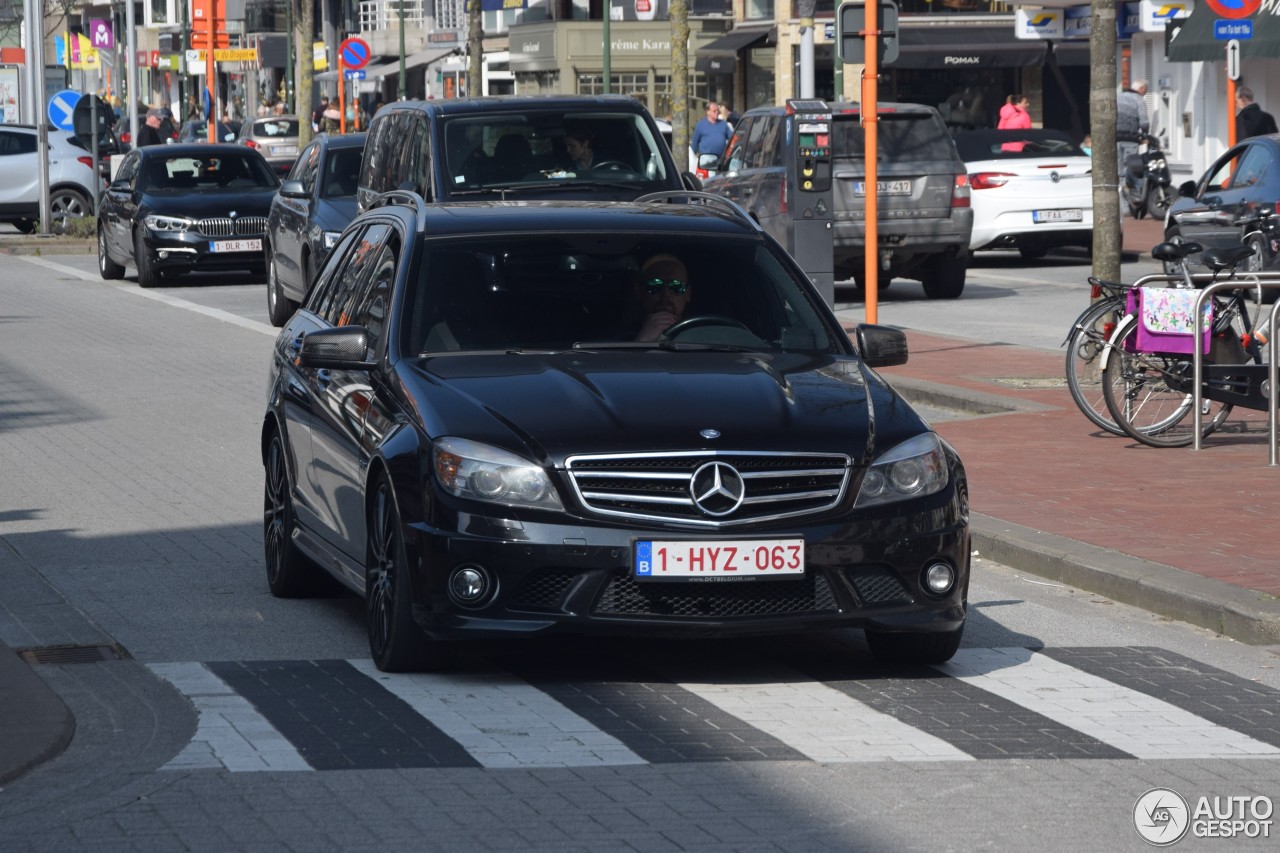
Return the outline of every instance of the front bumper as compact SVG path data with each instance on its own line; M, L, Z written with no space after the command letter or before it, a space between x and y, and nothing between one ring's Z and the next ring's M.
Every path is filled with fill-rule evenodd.
M711 534L529 522L463 515L451 530L414 524L406 537L413 573L415 621L433 637L459 639L560 632L688 637L776 633L838 628L873 628L895 631L949 631L962 627L966 611L970 553L968 520L954 489L911 503L914 509L886 507L864 515L751 532L751 536L805 539L805 575L796 578L701 581L658 581L637 579L631 567L635 540L686 538L705 540L745 538L742 532ZM480 567L493 579L497 589L478 607L461 606L447 593L450 573L463 566ZM940 597L924 590L923 575L927 566L943 561L955 569L956 583Z
M144 245L155 269L167 271L196 270L205 271L228 270L249 270L257 272L265 272L264 234L252 234L213 238L191 232L158 232L147 229L144 233ZM256 241L257 249L219 251L234 241Z
M1073 205L1070 200L1054 199L1030 204L1021 204L1015 209L998 209L984 210L976 206L976 218L970 243L971 250L994 248L1031 246L1048 247L1074 245L1085 246L1091 244L1093 227L1092 199ZM1081 211L1082 220L1074 222L1035 222L1033 214L1035 210L1053 210L1077 208Z

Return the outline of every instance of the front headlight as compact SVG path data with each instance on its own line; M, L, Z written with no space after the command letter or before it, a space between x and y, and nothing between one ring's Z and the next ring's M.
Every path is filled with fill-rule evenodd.
M530 461L503 449L466 439L447 437L436 442L434 454L435 477L443 489L454 496L499 504L553 510L562 509L562 505L545 471Z
M144 220L147 227L153 231L162 232L183 232L188 230L194 222L188 218L154 215L148 215Z
M338 231L323 231L323 247L326 252L332 250L336 244L342 232Z
M865 474L855 503L855 507L867 507L920 497L938 492L948 484L948 474L946 460L940 440L934 433L923 433L896 446L875 460Z

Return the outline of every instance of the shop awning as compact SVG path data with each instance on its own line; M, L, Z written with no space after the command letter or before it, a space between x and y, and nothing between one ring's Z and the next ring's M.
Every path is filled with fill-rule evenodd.
M453 54L460 52L458 47L422 51L407 55L405 62L406 72L432 63ZM398 74L400 67L399 56L386 58L377 64L366 65L366 79L377 79Z
M695 63L695 69L704 73L717 74L732 74L736 69L740 51L756 46L776 44L777 32L775 25L749 25L736 27L724 35L698 48Z
M899 33L899 57L885 70L908 69L935 69L950 70L970 68L997 68L1039 66L1043 64L1048 49L1045 41L1021 40L1015 37L1013 28L1004 23L998 26L983 27L965 26L941 26L901 27Z
M1225 61L1227 40L1231 38L1239 39L1241 58L1262 57L1280 57L1280 7L1262 8L1250 18L1243 20L1252 22L1252 36L1244 39L1235 28L1240 25L1241 21L1223 19L1206 4L1198 4L1189 17L1169 23L1166 56L1168 60L1178 62L1201 61Z

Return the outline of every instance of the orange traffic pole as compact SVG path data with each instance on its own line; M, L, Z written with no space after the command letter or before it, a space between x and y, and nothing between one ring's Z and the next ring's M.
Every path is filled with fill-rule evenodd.
M338 101L340 117L339 122L340 133L346 134L346 110L344 81L345 75L345 69L342 57L342 53L339 49L337 58L338 82Z
M217 101L216 64L215 55L217 23L216 18L217 4L210 2L208 6L206 50L206 80L209 97L209 114L207 118L208 142L213 143L218 142L217 133Z
M1232 147L1239 141L1237 138L1237 124L1235 118L1235 112L1229 113L1228 140L1228 148ZM1229 106L1229 110L1234 110L1236 103L1236 95L1237 81L1228 77L1227 82L1227 102Z
M865 60L862 85L861 121L864 128L865 185L864 290L866 322L874 324L878 322L878 286L879 264L878 239L878 119L878 45L879 41L878 0L870 0L865 5L865 23L864 40Z

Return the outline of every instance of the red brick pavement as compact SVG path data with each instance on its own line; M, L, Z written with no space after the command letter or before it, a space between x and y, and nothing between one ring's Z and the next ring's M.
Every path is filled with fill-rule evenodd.
M908 330L911 358L907 365L881 371L891 382L896 375L1003 397L1044 408L942 422L936 429L960 451L971 481L971 508L983 515L1112 550L1280 597L1280 537L1275 520L1280 516L1280 467L1270 468L1265 414L1236 410L1223 429L1204 440L1204 449L1153 448L1099 431L1076 408L1063 383L1065 353L932 335Z

